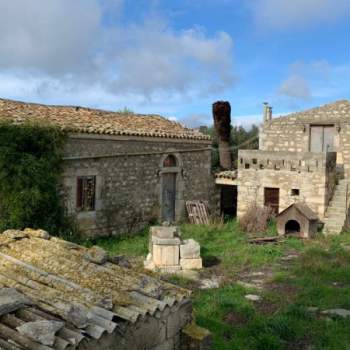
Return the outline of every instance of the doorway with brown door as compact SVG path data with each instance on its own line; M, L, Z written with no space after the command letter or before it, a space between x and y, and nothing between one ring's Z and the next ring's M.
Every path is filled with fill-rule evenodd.
M274 214L277 215L279 212L279 188L264 188L264 206L273 208L272 209Z

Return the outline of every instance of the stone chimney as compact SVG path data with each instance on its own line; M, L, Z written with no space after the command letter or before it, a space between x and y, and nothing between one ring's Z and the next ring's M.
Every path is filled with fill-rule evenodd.
M264 102L263 113L263 119L264 123L269 122L272 120L272 109L271 105L270 107L268 102Z

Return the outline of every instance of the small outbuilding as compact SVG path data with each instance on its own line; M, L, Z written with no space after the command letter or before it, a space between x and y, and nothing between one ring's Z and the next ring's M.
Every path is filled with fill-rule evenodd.
M86 248L51 236L46 231L25 229L24 231L10 230L0 234L0 349L21 350L162 350L210 349L210 336L209 332L196 326L192 317L192 305L189 291L141 273L132 266L126 267L119 257L109 255L99 247Z
M286 235L292 235L297 236L303 238L310 238L314 236L317 232L319 219L316 213L312 210L304 203L294 203L278 214L276 218L277 222L277 228L279 236Z

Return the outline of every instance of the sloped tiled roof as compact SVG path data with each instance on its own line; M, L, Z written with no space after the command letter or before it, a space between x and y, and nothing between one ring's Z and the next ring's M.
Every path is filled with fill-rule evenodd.
M31 103L27 103L3 99L0 99L0 120L10 120L19 123L26 121L42 122L56 125L69 131L81 133L116 135L145 136L152 137L203 140L209 140L210 137L201 133L197 130L187 128L178 123L157 115L143 115L139 114L114 112L95 109L71 106L51 106Z
M339 100L339 101L303 111L290 114L277 118L272 119L272 123L285 122L283 121L300 122L310 122L315 123L320 122L324 123L339 122L350 122L350 100Z
M18 294L22 303L20 307L0 299L0 348L11 349L62 349L74 347L84 339L98 339L104 334L113 332L118 326L118 322L127 321L133 323L147 315L153 315L158 311L162 311L167 307L171 308L189 297L188 291L127 268L114 264L109 260L96 262L87 257L95 256L93 250L49 236L45 231L28 230L23 231L9 230L0 235L0 293L10 293L8 299ZM34 321L63 321L63 327L56 333L54 344L50 347L44 347L38 343L33 345L33 341L18 331L18 327Z

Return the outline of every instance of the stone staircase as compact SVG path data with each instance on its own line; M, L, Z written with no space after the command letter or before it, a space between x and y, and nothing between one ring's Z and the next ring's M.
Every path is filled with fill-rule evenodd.
M324 225L324 234L339 234L345 226L346 220L346 203L347 199L346 196L348 180L344 179L340 179L336 187L332 198L325 214Z

